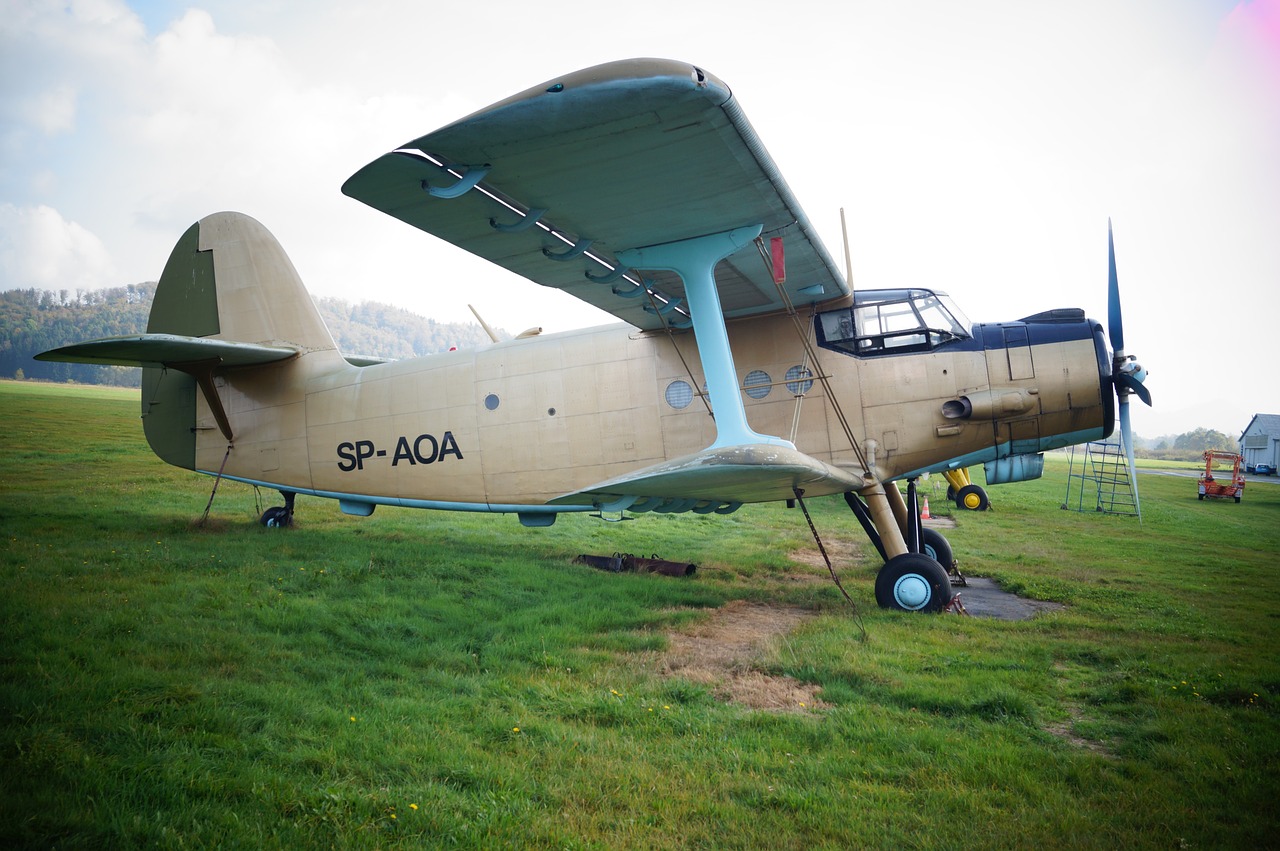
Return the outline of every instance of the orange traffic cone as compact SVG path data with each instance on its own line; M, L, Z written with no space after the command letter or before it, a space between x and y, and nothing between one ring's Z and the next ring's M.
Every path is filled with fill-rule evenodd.
M926 520L931 519L929 504L927 497L923 501L923 507L920 515L921 519Z

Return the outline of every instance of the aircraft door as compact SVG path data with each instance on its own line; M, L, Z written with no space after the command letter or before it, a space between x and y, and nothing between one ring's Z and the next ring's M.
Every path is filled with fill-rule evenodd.
M1009 371L1009 380L1018 380L1031 379L1035 377L1027 328L1024 324L1012 324L1002 326L1003 336Z

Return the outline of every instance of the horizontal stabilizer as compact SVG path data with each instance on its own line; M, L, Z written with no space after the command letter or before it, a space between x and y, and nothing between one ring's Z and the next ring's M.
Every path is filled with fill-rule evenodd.
M36 355L35 359L43 361L145 367L161 367L214 361L223 366L240 367L266 364L284 360L299 355L299 350L292 347L262 345L169 334L142 334L94 340L53 349Z
M607 511L702 511L749 502L777 501L794 498L794 488L814 496L846 492L864 487L865 483L855 472L837 468L789 447L767 444L744 444L709 449L602 482L552 500L551 505L593 504Z

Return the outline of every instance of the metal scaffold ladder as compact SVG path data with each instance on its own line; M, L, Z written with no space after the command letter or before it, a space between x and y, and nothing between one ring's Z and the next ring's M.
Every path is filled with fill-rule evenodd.
M1113 442L1092 442L1084 445L1082 457L1077 456L1077 447L1071 447L1066 499L1061 507L1064 509L1141 517L1140 508L1122 444L1118 440Z

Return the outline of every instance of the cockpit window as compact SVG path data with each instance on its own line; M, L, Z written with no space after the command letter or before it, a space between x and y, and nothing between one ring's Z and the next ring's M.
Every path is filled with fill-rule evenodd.
M853 306L819 314L816 318L819 344L825 347L857 355L876 355L928 350L950 341L971 336L968 321L945 294L921 289L902 290L868 290L855 292Z

